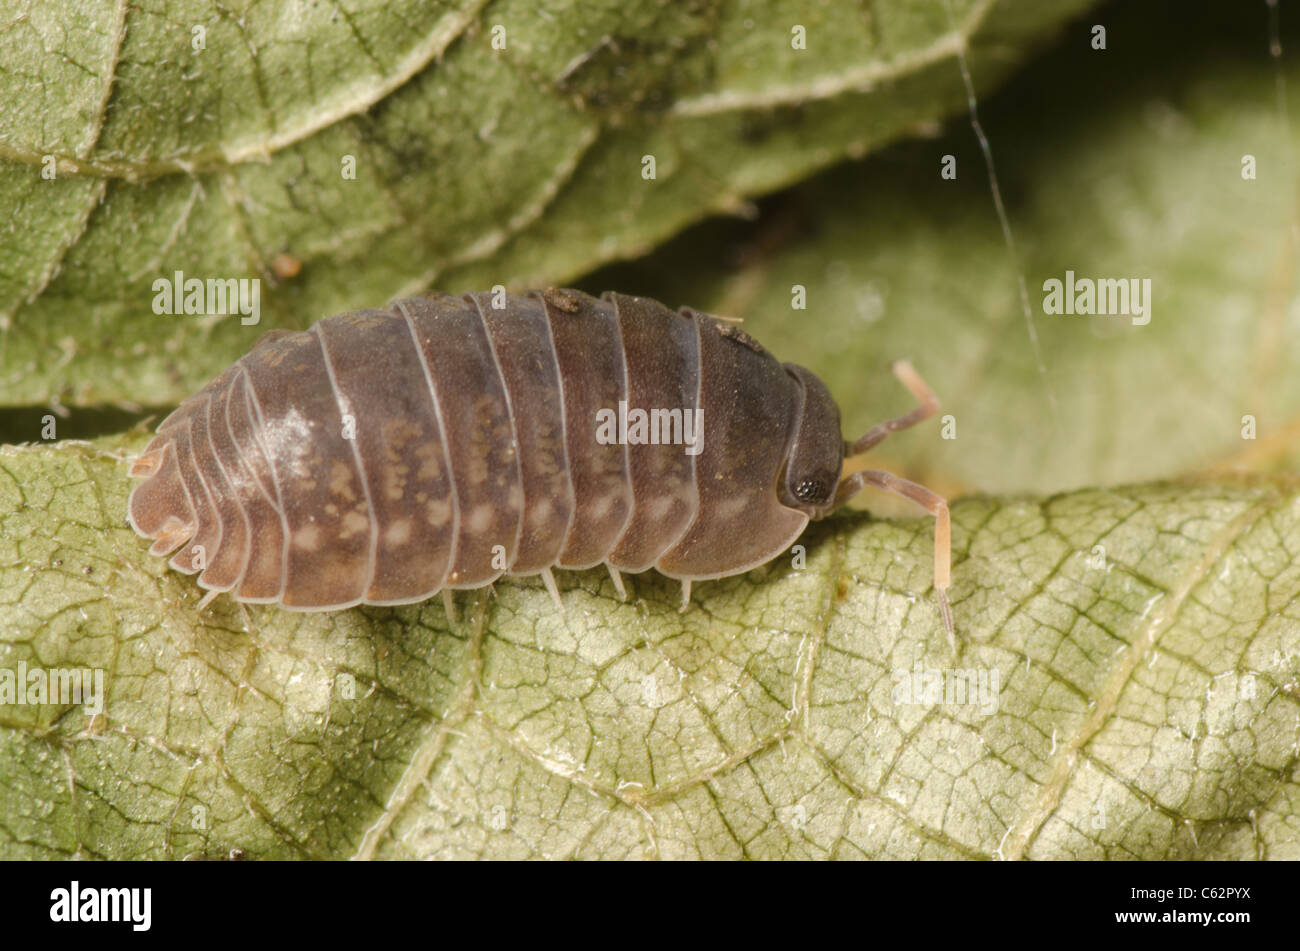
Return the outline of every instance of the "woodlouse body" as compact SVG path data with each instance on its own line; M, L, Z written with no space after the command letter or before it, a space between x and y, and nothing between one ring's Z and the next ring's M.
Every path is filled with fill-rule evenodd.
M785 550L812 518L823 517L869 481L905 493L947 517L908 489L858 474L840 482L843 458L934 412L934 401L848 445L841 440L838 409L824 385L808 370L779 362L736 326L686 308L675 312L647 298L552 289L519 297L486 293L418 298L329 318L302 332L275 331L166 419L131 471L145 480L130 494L128 520L177 571L199 574L199 585L250 602L273 602L299 610L333 610L361 603L400 604L424 600L440 590L481 587L504 574L541 574L554 594L551 568L588 568L605 562L621 590L618 572L655 569L687 583L747 571ZM619 439L601 438L600 424L617 414ZM697 425L690 445L673 411ZM650 415L652 426L635 429L636 409ZM903 379L924 402L924 384Z

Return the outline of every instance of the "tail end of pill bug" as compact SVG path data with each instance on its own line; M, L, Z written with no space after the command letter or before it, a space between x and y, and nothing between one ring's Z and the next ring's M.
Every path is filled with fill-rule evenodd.
M146 480L134 488L128 501L127 512L129 524L139 535L156 540L150 549L151 554L159 556L173 551L195 534L196 518L181 476L171 442L165 441L158 445L153 445L135 461L130 470L130 476Z
M134 462L129 472L129 477L144 479L155 475L162 467L167 455L167 443L163 445L149 449L140 455Z

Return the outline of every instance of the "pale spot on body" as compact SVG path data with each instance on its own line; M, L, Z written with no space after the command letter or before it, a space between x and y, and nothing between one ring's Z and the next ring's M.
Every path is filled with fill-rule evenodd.
M717 515L720 519L727 520L735 518L751 506L752 499L747 495L737 495L722 500L717 503Z
M433 481L441 476L441 445L425 444L419 447L416 452L417 457L420 461L420 465L416 476L422 481Z
M352 485L352 470L347 464L341 461L335 461L331 467L329 486L329 491L333 494L342 498L347 501L354 501L355 495Z
M537 526L544 525L551 517L554 511L554 504L550 499L544 498L537 501L531 508L528 516L530 525Z
M307 551L314 551L318 549L320 544L320 528L316 525L310 524L305 526L294 534L293 539L294 547Z
M171 536L186 533L192 534L195 529L194 523L185 522L174 516L169 515L165 520L160 532L160 536Z
M359 511L351 510L342 518L342 527L339 535L340 539L346 539L360 533L368 532L369 526L369 519Z
M434 527L441 527L449 521L452 513L452 507L450 501L446 499L431 501L426 506L426 517L429 524Z
M647 505L647 513L652 520L657 521L663 520L669 513L673 507L676 500L674 496L658 496L651 500Z
M616 505L620 500L618 496L610 495L605 495L592 503L589 511L592 518L596 520L601 520L607 518Z
M401 463L405 457L405 447L419 435L419 428L407 420L396 419L384 421L382 432L386 448L386 455L389 463Z
M492 505L483 503L474 507L467 520L468 530L473 533L480 533L485 532L491 527L493 519Z
M405 544L410 540L412 525L410 518L404 518L392 523L385 531L384 540L387 545L400 546Z
M386 470L384 476L384 493L387 500L392 501L399 501L404 497L405 475L406 467L394 466Z

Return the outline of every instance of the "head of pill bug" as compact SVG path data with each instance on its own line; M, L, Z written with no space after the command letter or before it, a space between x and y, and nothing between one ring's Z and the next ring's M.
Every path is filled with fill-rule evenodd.
M797 402L789 438L784 473L778 490L783 505L803 512L813 519L825 517L832 511L843 465L844 447L838 407L824 383L812 372L793 364L785 364L785 368L801 389L802 398Z

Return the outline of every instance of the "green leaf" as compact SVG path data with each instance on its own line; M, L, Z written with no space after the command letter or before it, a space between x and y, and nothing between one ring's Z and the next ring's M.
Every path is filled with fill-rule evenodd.
M954 416L957 439L939 439L939 420L889 439L870 459L954 494L956 656L933 606L931 521L846 513L811 528L793 551L744 576L696 585L690 612L677 614L677 589L654 572L631 579L626 605L599 571L562 576L563 616L536 582L513 579L465 600L454 624L438 602L309 616L219 599L200 613L194 580L169 571L124 524L127 462L146 436L0 448L0 678L19 669L102 669L106 705L0 703L0 854L9 857L354 856L1299 858L1300 486L1293 475L1230 479L1225 470L1296 467L1296 139L1277 98L1300 81L1291 59L1268 60L1262 22L1197 7L1170 19L1148 4L1106 8L1111 49L1092 51L1086 25L989 101L990 82L1062 14L1059 4L952 4L959 20L976 26L969 58L1020 258L1013 262L992 206L978 143L961 121L941 136L931 120L965 101L941 5L873 3L869 61L843 13L805 24L830 44L816 59L764 58L776 13L737 23L730 6L592 10L584 3L516 30L519 2L458 10L394 36L362 74L333 63L296 86L293 65L264 85L272 111L229 75L182 80L170 73L190 42L187 13L124 35L180 44L167 55L126 55L101 132L55 108L0 112L0 190L22 235L0 253L1 402L173 401L213 374L272 322L293 325L430 284L455 289L559 279L658 241L699 217L910 131L934 135L837 169L765 204L756 222L706 223L639 263L590 275L586 282L734 315L784 359L802 362L829 380L851 433L910 407L885 365L910 355ZM282 250L306 262L302 274L270 290L262 326L145 317L150 268L262 273ZM4 63L32 60L0 77L0 101L20 103L29 82L83 104L119 26L94 24L36 43L25 20L0 35ZM1095 277L1151 277L1155 293L1151 324L1042 315L1040 283L1069 269ZM377 171L344 201L328 184L353 148ZM211 90L183 137L165 105L179 88ZM446 35L446 54L401 85L394 66ZM358 87L380 98L315 130L319 101L355 102ZM1028 339L1017 278L1025 278L1046 375ZM656 190L640 192L639 157L659 156ZM39 181L39 149L57 153L61 178ZM280 131L296 129L262 164L247 160ZM496 23L508 25L508 55L487 55ZM938 178L942 155L958 157L957 181ZM809 310L790 310L792 285L807 289ZM380 21L356 22L353 37L385 32ZM1241 179L1244 154L1257 157L1259 179ZM1242 439L1245 415L1257 419L1258 440Z
M1090 0L1043 4L1028 0L882 0L868 7L845 0L819 6L805 18L808 49L792 49L792 16L778 3L557 1L544 9L524 0L222 6L171 0L166 5L62 6L0 26L0 219L10 223L0 253L0 403L175 404L234 360L269 326L303 327L321 316L468 279L519 286L563 280L646 248L709 214L747 208L745 200L951 115L966 103L955 55L963 43L988 87ZM260 323L154 314L155 282L179 272L198 280L261 277ZM282 254L302 263L297 277L276 279L274 262ZM658 160L654 182L641 178L645 154ZM347 156L355 159L355 179L342 177Z
M1293 480L1239 484L1150 485L1029 500L970 499L956 504L954 601L962 653L952 657L931 599L931 524L837 517L805 535L806 567L786 556L745 576L697 585L692 610L677 614L675 590L654 573L631 579L635 598L622 604L599 572L562 577L563 617L540 585L516 579L465 603L462 621L450 625L440 603L309 615L219 601L198 613L194 581L167 570L121 520L128 486L120 447L108 443L0 450L0 669L100 668L106 696L98 717L73 704L0 707L0 853L8 857L217 857L239 848L252 857L874 857L1299 858L1300 616L1300 486ZM899 692L912 678L941 677L954 692L959 669L987 692L931 698Z

